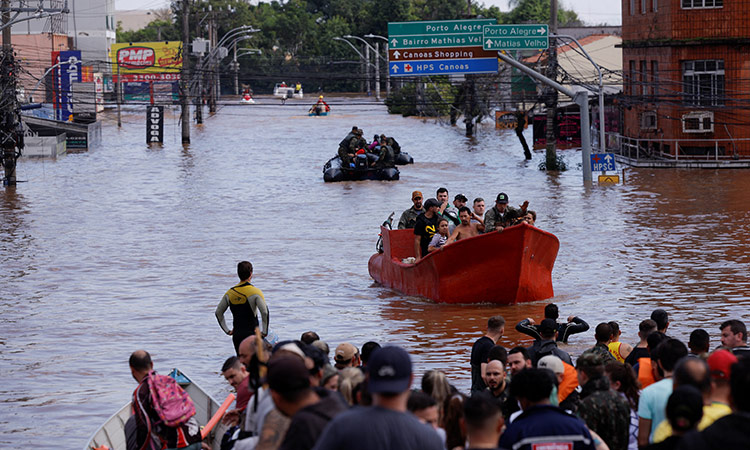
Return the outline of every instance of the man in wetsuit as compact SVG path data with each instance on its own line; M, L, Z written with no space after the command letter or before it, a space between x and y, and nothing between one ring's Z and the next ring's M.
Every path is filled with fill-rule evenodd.
M268 333L269 312L261 290L250 284L254 267L247 261L243 261L238 264L237 272L240 279L240 283L229 289L222 298L216 309L215 314L219 324L226 334L231 335L237 353L239 356L239 345L246 338L254 334L255 328L259 326L257 315L259 309L263 323L262 334L264 338ZM224 319L224 314L227 308L231 310L233 317L233 328L229 330Z

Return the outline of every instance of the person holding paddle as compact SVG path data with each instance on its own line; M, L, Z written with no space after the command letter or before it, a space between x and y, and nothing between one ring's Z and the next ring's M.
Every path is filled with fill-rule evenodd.
M215 314L220 326L225 333L232 336L236 353L239 355L239 345L246 338L253 335L255 328L260 326L257 317L257 313L259 309L263 324L262 333L263 337L267 336L269 324L269 311L262 292L250 283L253 273L253 265L247 261L242 261L238 264L237 271L240 282L225 293L216 309ZM229 330L224 318L224 313L229 307L233 316L233 328Z

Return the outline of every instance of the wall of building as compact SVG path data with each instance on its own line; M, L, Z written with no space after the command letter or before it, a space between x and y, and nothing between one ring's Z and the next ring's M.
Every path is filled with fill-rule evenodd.
M70 38L62 34L48 34L27 34L13 35L11 39L15 52L23 70L19 74L19 85L24 88L26 96L32 95L36 101L44 101L45 82L40 83L39 91L32 90L48 68L52 66L52 51L70 50Z
M724 7L711 9L681 9L681 0L659 1L657 12L650 9L643 15L638 9L637 14L629 15L631 0L623 0L623 73L625 80L623 107L624 124L623 135L631 138L664 140L662 150L675 154L675 144L667 140L681 139L682 153L713 154L715 143L710 140L727 140L719 143L720 154L750 156L750 141L735 141L739 139L750 139L750 45L750 0L734 1L724 0ZM683 78L685 61L724 61L724 91L718 96L716 105L690 105L686 98L686 84ZM713 132L690 133L684 132L682 119L684 115L693 112L713 112ZM655 128L644 128L643 116L655 113L656 119ZM634 0L639 9L643 0ZM653 5L653 0L645 0L648 6Z

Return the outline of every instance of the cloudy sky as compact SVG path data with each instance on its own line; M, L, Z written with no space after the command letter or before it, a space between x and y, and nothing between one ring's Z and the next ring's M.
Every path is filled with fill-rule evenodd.
M568 8L572 7L587 24L594 25L602 24L621 25L621 0L560 0L561 4ZM163 7L169 4L169 0L116 0L116 7L118 10L141 9L150 9ZM508 11L508 0L478 0L486 6L498 6L502 11Z

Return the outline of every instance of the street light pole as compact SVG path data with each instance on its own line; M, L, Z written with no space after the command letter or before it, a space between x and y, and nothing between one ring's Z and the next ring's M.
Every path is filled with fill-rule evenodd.
M359 37L351 35L345 35L344 38L351 38L356 39L361 41L365 44L368 57L369 62L369 50L372 49L375 53L375 74L376 96L376 100L380 102L380 60L381 58L385 60L379 53L379 44L377 41L375 49L365 40ZM369 74L368 76L368 93L369 91ZM375 35L366 35L366 37L373 36Z
M381 57L378 51L379 49L379 42L376 41L376 54L385 62L386 66L386 91L387 97L390 97L391 89L390 75L390 71L388 67L388 59ZM385 54L387 58L388 52L389 48L388 39L382 36L372 34L368 34L363 37L381 39L386 42L385 47Z

